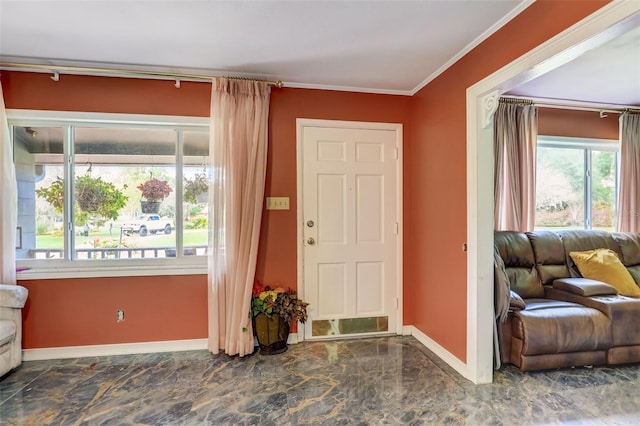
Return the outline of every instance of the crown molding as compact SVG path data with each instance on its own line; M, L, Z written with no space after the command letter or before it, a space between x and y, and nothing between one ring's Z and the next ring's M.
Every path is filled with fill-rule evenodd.
M466 46L459 52L409 92L409 95L413 96L414 95L432 81L444 72L450 67L480 44L496 32L524 10L536 1L534 0L524 0L500 20L488 29Z

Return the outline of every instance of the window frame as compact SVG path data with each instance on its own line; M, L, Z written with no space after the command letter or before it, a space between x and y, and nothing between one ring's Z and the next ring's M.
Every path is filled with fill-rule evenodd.
M583 229L592 230L592 213L593 209L592 188L592 179L593 175L592 162L592 151L605 152L615 152L615 180L614 203L614 222L617 217L619 178L620 150L620 141L617 139L607 139L538 135L536 149L536 157L537 155L537 148L546 148L569 149L582 150L584 158L584 225Z
M178 256L170 258L116 259L86 260L72 258L69 238L65 238L64 252L67 259L16 259L17 275L18 280L32 279L84 278L89 277L146 276L207 274L208 256ZM52 111L8 109L6 113L9 126L10 140L13 145L13 126L35 126L62 127L64 132L64 144L68 145L69 132L75 127L95 127L180 130L185 131L210 131L209 117L175 116L135 114L103 113ZM183 185L176 185L176 250L179 255L183 246ZM183 172L182 133L178 132L176 151L176 182L183 182ZM66 160L74 154L73 150L64 153L65 182L72 178L73 163ZM70 234L69 226L70 215L65 213L64 221L65 237ZM69 185L65 185L66 203L70 202L68 197Z

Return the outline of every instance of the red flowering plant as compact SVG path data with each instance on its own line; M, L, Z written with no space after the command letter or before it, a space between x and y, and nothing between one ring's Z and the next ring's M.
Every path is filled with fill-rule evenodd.
M257 281L253 284L251 310L253 317L263 313L269 317L274 314L276 314L283 318L288 325L293 321L299 321L304 324L308 317L307 312L307 303L298 298L297 293L291 289L285 290L281 287L273 289Z
M152 178L144 183L137 186L137 187L141 192L144 199L151 201L160 201L167 197L172 191L172 189L167 181L161 181L155 178Z

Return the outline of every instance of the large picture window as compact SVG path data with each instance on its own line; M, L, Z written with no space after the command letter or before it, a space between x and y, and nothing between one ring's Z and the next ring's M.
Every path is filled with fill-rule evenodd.
M22 243L16 251L19 266L38 267L52 263L95 266L97 262L106 266L126 260L134 263L151 262L155 259L178 263L187 258L203 258L207 248L209 156L208 127L206 120L193 119L157 120L132 120L124 116L101 115L93 122L87 119L77 120L64 113L65 119L22 118L10 121L18 186L18 225L22 231Z
M536 174L536 215L535 230L548 229L554 230L583 228L590 229L614 230L617 186L617 173L619 144L617 140L603 140L551 137L540 136L538 140Z

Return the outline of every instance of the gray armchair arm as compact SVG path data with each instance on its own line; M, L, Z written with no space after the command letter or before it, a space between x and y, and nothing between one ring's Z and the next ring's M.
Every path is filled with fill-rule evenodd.
M28 290L24 287L19 285L14 285L0 284L0 307L16 308L19 309L23 308L26 302L28 294Z

